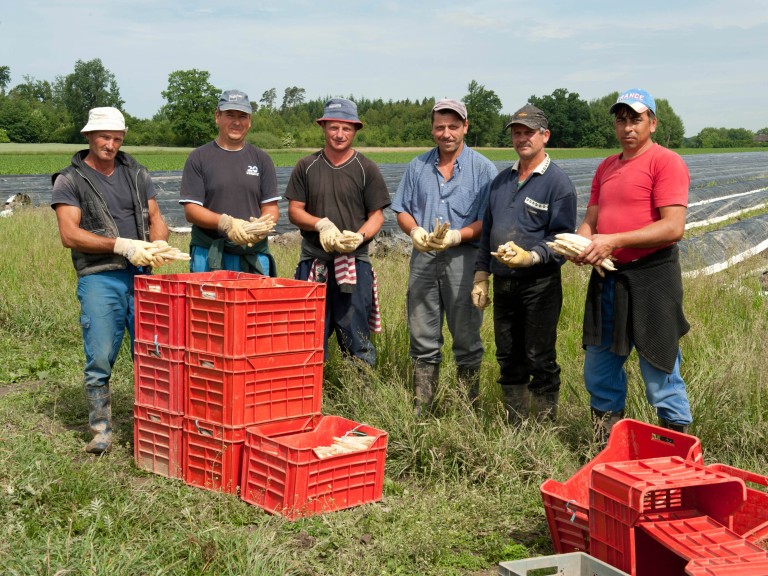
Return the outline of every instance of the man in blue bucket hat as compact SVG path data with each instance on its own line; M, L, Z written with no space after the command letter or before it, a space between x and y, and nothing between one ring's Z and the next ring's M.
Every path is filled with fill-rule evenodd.
M590 400L597 441L601 444L605 442L613 424L624 416L627 387L624 365L632 349L636 347L648 401L655 407L661 426L686 433L692 418L686 387L680 372L681 357L679 340L690 328L683 312L683 290L677 243L684 234L690 177L687 166L679 155L652 141L657 124L655 99L644 89L630 89L620 94L610 110L622 152L605 159L598 167L592 182L591 194L584 220L576 231L592 241L573 261L598 266L606 257L615 260L616 272L606 272L604 278L593 270L588 287L584 318L583 343L586 350L584 377Z
M389 191L376 164L352 148L355 136L364 127L358 116L355 103L345 98L331 98L326 102L322 116L317 119L325 138L325 148L300 160L292 171L285 194L289 201L289 220L300 229L302 237L300 259L295 274L295 279L327 282L324 344L327 357L329 336L335 332L342 352L371 366L375 363L375 349L370 340L370 331L379 331L376 278L368 254L369 243L379 231L384 221L383 211L390 203Z

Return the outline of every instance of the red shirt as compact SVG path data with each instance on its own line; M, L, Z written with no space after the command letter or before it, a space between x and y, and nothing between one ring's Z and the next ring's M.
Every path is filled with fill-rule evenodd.
M592 181L591 194L588 206L598 205L597 234L609 234L630 231L646 227L661 218L659 208L674 205L687 206L690 177L686 164L678 154L654 143L647 151L629 160L621 160L621 154L608 157L599 166ZM612 253L619 263L626 263L646 256L665 246L651 248L619 248Z

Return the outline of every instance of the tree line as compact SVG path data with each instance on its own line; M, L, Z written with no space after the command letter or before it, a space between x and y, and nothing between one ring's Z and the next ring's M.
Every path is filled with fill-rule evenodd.
M209 72L197 69L173 71L169 74L167 88L161 92L165 103L151 119L135 118L125 111L117 80L98 58L88 61L77 60L72 72L51 81L24 76L21 84L10 87L10 67L0 65L0 142L38 143L45 142L79 143L83 141L79 131L86 122L89 108L110 105L124 111L129 127L125 142L130 145L199 146L217 135L212 115L222 88L211 84ZM262 148L322 147L323 140L313 121L322 115L324 103L331 95L309 100L303 87L285 87L281 100L275 87L267 89L260 96L249 94L254 110L248 141ZM608 109L618 96L618 91L588 102L563 87L548 95L531 95L528 101L546 112L551 130L550 148L618 148ZM365 128L357 135L356 144L360 146L429 146L433 143L430 132L430 114L434 98L395 100L372 99L347 95L356 102ZM768 127L755 132L742 128L735 129L708 127L692 138L685 138L683 122L666 99L656 98L658 125L654 140L667 147L722 148L768 145ZM470 121L467 143L475 147L510 147L511 141L506 126L508 114L502 113L502 102L494 91L472 79L464 96Z

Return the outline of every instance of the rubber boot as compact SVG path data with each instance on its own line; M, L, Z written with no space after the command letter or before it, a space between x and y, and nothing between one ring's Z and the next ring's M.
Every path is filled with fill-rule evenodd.
M414 413L418 417L425 413L431 412L433 403L434 393L438 383L440 364L430 363L417 360L413 364L414 404Z
M606 447L612 427L619 421L624 418L625 413L623 409L622 411L615 413L608 411L601 411L591 407L592 420L594 436L594 440L600 451Z
M89 413L89 427L93 437L91 441L85 447L86 452L94 454L101 454L111 449L112 441L111 402L111 396L109 386L108 386L90 387L86 387L86 398L88 403Z
M547 419L553 422L556 420L558 407L559 394L559 390L543 393L542 394L535 392L531 393L532 407L532 412L533 416L538 422L542 422Z
M676 424L662 418L659 418L659 425L663 428L678 432L684 433L688 433L688 424Z
M472 367L458 365L457 368L457 378L460 384L466 391L468 399L471 405L477 410L479 405L480 366Z
M531 396L527 384L522 385L515 385L503 386L504 403L507 414L507 420L509 425L519 425L530 416L530 412Z

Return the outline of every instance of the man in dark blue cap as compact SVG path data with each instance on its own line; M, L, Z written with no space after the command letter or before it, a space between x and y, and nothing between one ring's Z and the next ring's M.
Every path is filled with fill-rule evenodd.
M372 366L375 362L375 350L370 340L371 329L378 330L378 306L375 298L376 280L368 254L368 244L379 231L384 221L383 211L390 203L390 196L383 178L376 164L352 148L355 135L364 126L358 117L356 103L343 98L332 98L326 102L322 118L316 119L324 132L325 144L323 149L300 160L293 169L285 194L289 201L289 218L301 231L302 239L300 259L295 275L296 279L327 282L324 349L327 357L329 336L335 332L342 352Z
M180 195L186 218L192 225L192 236L190 244L191 272L198 272L222 269L276 276L274 260L270 254L267 236L278 220L278 193L275 167L270 157L262 150L246 142L246 137L251 125L252 108L246 93L239 90L227 90L221 94L215 113L218 134L215 140L194 150L187 159L182 176Z

